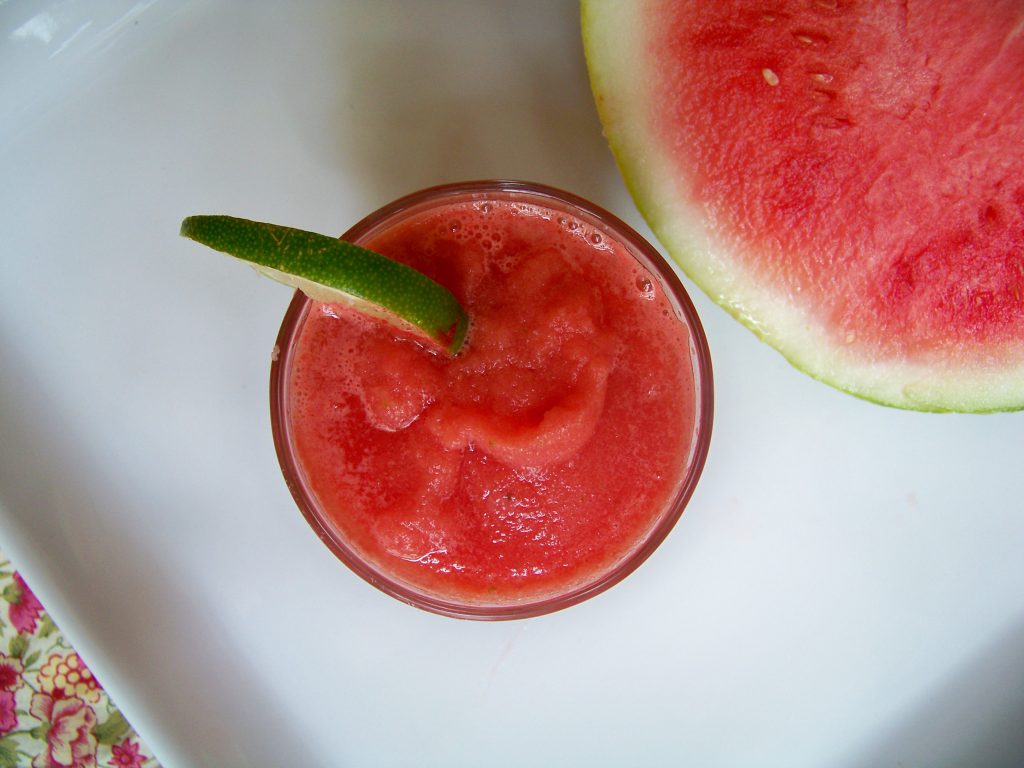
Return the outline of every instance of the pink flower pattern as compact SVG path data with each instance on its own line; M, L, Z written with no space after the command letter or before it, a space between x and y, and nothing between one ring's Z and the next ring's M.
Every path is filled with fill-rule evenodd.
M44 608L18 573L14 571L12 584L14 588L9 587L4 590L4 597L9 601L9 619L19 633L31 633L36 631L37 621Z
M119 768L143 768L144 757L141 753L139 744L131 741L128 737L119 745L112 746L112 758L107 764Z
M47 694L37 693L31 698L30 714L46 724L45 749L33 758L32 768L96 768L97 739L91 730L98 724L95 711L79 698L65 698L55 699Z
M63 637L28 586L0 552L0 596L8 605L6 622L0 617L0 755L17 756L17 765L35 768L97 768L102 765L117 768L159 768L157 761L110 700L84 662ZM3 767L8 765L7 759L0 760Z
M16 698L13 692L4 690L0 692L0 734L6 734L15 728L18 723Z
M17 700L14 692L23 685L24 667L19 659L13 659L5 655L0 655L0 735L8 733L17 726Z

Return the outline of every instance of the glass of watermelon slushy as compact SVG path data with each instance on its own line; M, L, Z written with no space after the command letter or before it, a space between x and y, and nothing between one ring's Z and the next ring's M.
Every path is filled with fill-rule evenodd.
M454 357L371 317L295 294L280 331L271 376L271 415L276 448L287 483L309 524L335 555L368 582L400 600L436 613L463 618L508 619L544 614L580 602L621 581L655 550L674 525L695 488L708 449L712 419L712 374L705 336L692 304L672 269L644 239L612 215L559 189L495 180L435 187L398 200L364 219L342 236L422 271L452 291L471 316L465 347Z

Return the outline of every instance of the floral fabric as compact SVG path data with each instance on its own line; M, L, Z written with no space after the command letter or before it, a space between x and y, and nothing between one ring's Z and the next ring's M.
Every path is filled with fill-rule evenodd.
M77 653L67 642L23 579L0 551L0 721L0 768L160 768L151 752L129 725Z

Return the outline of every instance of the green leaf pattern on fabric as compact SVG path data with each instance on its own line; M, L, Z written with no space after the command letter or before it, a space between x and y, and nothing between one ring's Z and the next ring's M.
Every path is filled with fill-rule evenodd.
M107 720L99 724L93 729L93 733L100 744L113 744L119 742L131 731L131 727L119 711L114 711Z

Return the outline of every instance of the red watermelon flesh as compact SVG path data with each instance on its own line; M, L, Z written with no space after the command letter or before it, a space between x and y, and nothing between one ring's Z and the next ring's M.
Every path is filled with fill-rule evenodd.
M630 188L659 238L704 289L807 372L861 396L894 405L931 410L992 410L1024 407L1024 2L939 0L914 3L813 0L774 2L594 2L584 4L584 31L595 96L610 141ZM639 56L604 51L613 36Z

